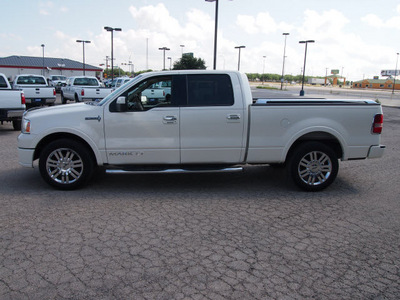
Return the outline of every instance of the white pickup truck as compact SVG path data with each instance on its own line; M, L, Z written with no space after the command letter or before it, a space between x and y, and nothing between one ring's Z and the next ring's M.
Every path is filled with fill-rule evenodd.
M254 103L246 75L233 71L167 71L142 74L121 87L99 102L88 102L29 111L23 116L22 131L18 138L19 161L22 166L33 167L33 161L39 158L39 169L44 181L59 189L75 189L88 182L97 166L104 166L109 173L218 171L237 170L247 164L285 164L294 182L304 190L317 191L325 188L333 182L338 172L338 160L350 160L382 157L385 147L379 143L383 124L382 106L374 101L303 99L258 100ZM173 83L169 101L149 103L147 97L141 94L148 87L161 81Z
M25 102L25 98L24 93L20 90L12 90L11 86L8 81L4 74L0 73L0 121L2 125L4 121L5 122L12 122L14 130L21 130L21 122L22 116L26 108Z
M54 87L49 86L44 76L31 74L22 74L16 76L13 83L13 89L22 89L25 95L26 107L28 109L35 106L40 106L47 105L51 106L54 105L56 98L56 92Z
M71 77L67 78L66 84L67 85L61 88L61 100L62 104L66 104L68 99L76 102L91 101L98 101L102 99L112 92L112 89L103 87L96 77L84 76L79 77Z

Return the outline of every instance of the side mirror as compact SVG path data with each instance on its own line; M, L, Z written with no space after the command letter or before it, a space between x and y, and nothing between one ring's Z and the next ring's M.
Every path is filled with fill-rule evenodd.
M122 97L118 97L116 101L116 111L119 112L126 112L127 110L127 104L126 97L120 96Z

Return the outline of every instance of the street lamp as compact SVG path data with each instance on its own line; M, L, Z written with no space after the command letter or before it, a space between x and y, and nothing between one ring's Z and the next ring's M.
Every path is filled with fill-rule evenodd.
M397 67L398 63L399 53L397 53L396 65L395 69L394 80L392 92L392 94L394 94L395 86L396 77L397 73Z
M85 77L85 43L91 43L91 41L83 40L76 40L77 43L82 43L83 47L83 74Z
M299 41L299 43L304 44L305 44L305 49L304 64L303 69L302 84L302 88L300 92L300 96L304 96L304 87L305 71L306 63L307 47L308 43L313 43L316 41L312 40L307 40L305 41Z
M170 65L169 70L171 70L172 62L172 58L171 57L167 57L168 60L170 60Z
M113 54L113 32L116 31L122 31L122 29L120 28L114 28L107 26L103 28L106 29L104 30L111 32L111 79L112 81L114 76L113 71L113 59L114 61Z
M164 46L164 47L158 49L163 51L163 70L165 70L165 51L169 51L171 49L169 48L168 48Z
M43 74L41 75L45 76L45 71L44 64L45 66L44 59L44 51L45 45L43 44L41 44L43 55L42 64L43 64L42 68L43 66L42 71Z
M240 69L240 59L241 49L246 47L244 46L236 46L235 49L239 49L238 58L238 72Z
M218 22L218 0L204 0L207 2L216 2L215 9L215 24L214 41L214 56L213 69L216 70L216 65L217 47L217 40Z
M281 83L281 90L283 89L284 75L285 60L286 56L285 57L286 47L286 42L287 36L290 34L288 33L283 33L282 35L286 36L285 37L284 47L283 60L282 74Z

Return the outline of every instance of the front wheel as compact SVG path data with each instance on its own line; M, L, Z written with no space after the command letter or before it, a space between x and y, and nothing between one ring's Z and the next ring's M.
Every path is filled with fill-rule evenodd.
M89 150L83 144L73 140L67 139L60 139L50 143L42 150L39 160L39 167L42 178L49 184L57 189L68 190L76 189L87 183L93 175L94 163Z
M339 165L337 156L333 150L325 144L317 142L307 142L298 146L293 152L293 154L288 164L289 172L295 184L306 191L319 191L324 189L330 185L335 179L338 173Z
M20 131L21 129L21 120L14 120L12 121L13 127L13 129L16 131Z

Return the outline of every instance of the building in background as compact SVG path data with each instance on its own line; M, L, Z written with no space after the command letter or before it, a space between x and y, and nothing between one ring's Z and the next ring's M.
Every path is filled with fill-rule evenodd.
M48 78L52 75L63 75L67 77L76 76L83 76L83 64L80 62L64 58L39 57L23 56L10 56L6 57L0 58L0 73L4 73L10 81L13 81L16 75L23 74L32 74L43 75ZM103 69L89 64L85 64L85 76L95 76L102 80L103 77Z
M387 79L366 79L358 81L353 82L353 88L363 88L382 89L393 89L394 78L389 78ZM395 90L400 90L400 77L398 80L396 77Z

